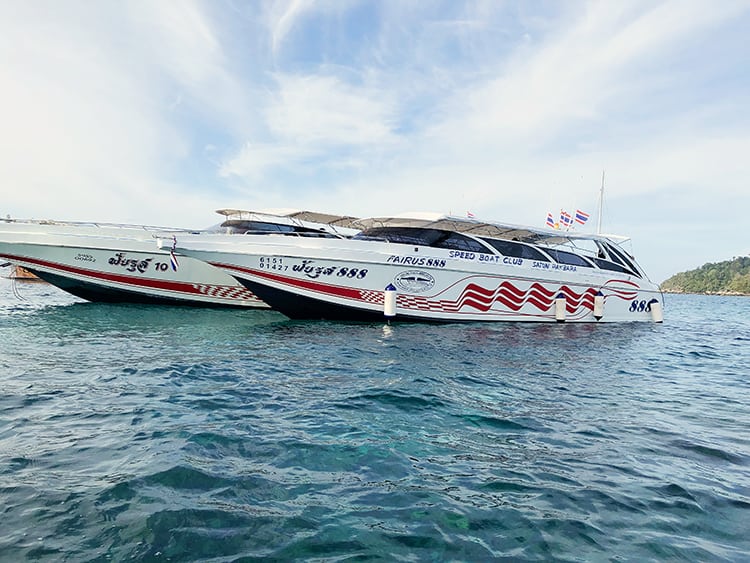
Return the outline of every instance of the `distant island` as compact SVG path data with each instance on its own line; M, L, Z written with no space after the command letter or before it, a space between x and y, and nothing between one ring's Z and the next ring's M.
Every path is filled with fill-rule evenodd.
M697 269L676 274L665 281L661 284L661 289L666 292L673 293L713 294L726 295L750 295L750 256L733 258L733 260L715 263L708 263Z

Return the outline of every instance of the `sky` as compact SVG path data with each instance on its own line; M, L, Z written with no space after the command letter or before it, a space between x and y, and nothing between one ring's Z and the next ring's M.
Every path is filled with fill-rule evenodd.
M423 210L542 227L548 212L584 210L592 215L583 231L594 231L603 176L602 232L630 236L632 251L653 281L661 282L672 274L749 253L750 173L750 0L486 1L440 0L182 0L178 2L99 0L5 0L0 3L0 216L200 228L218 223L217 208L294 208L367 217Z

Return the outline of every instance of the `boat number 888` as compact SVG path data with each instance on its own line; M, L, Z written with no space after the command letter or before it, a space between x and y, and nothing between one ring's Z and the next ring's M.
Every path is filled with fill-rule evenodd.
M630 305L629 310L631 312L651 312L651 305L649 301L643 300L633 300Z

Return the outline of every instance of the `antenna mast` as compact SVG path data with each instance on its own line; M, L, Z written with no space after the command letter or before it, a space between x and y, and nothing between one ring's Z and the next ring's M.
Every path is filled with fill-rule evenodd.
M598 213L597 230L597 234L601 234L602 216L603 201L604 187L604 182L605 172L603 169L602 174L602 178L599 198Z

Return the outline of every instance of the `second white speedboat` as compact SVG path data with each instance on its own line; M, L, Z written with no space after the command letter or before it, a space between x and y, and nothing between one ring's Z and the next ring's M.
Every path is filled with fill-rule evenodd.
M78 297L91 301L267 308L266 304L232 276L199 260L174 255L170 248L158 249L155 240L156 235L168 238L196 231L141 225L2 219L0 223L0 258L28 270L40 278ZM238 210L218 210L225 219L221 224L202 232L219 232L233 236L243 236L248 233L305 233L330 236L351 235L357 231L345 228L352 218L311 212L289 211L279 214Z

